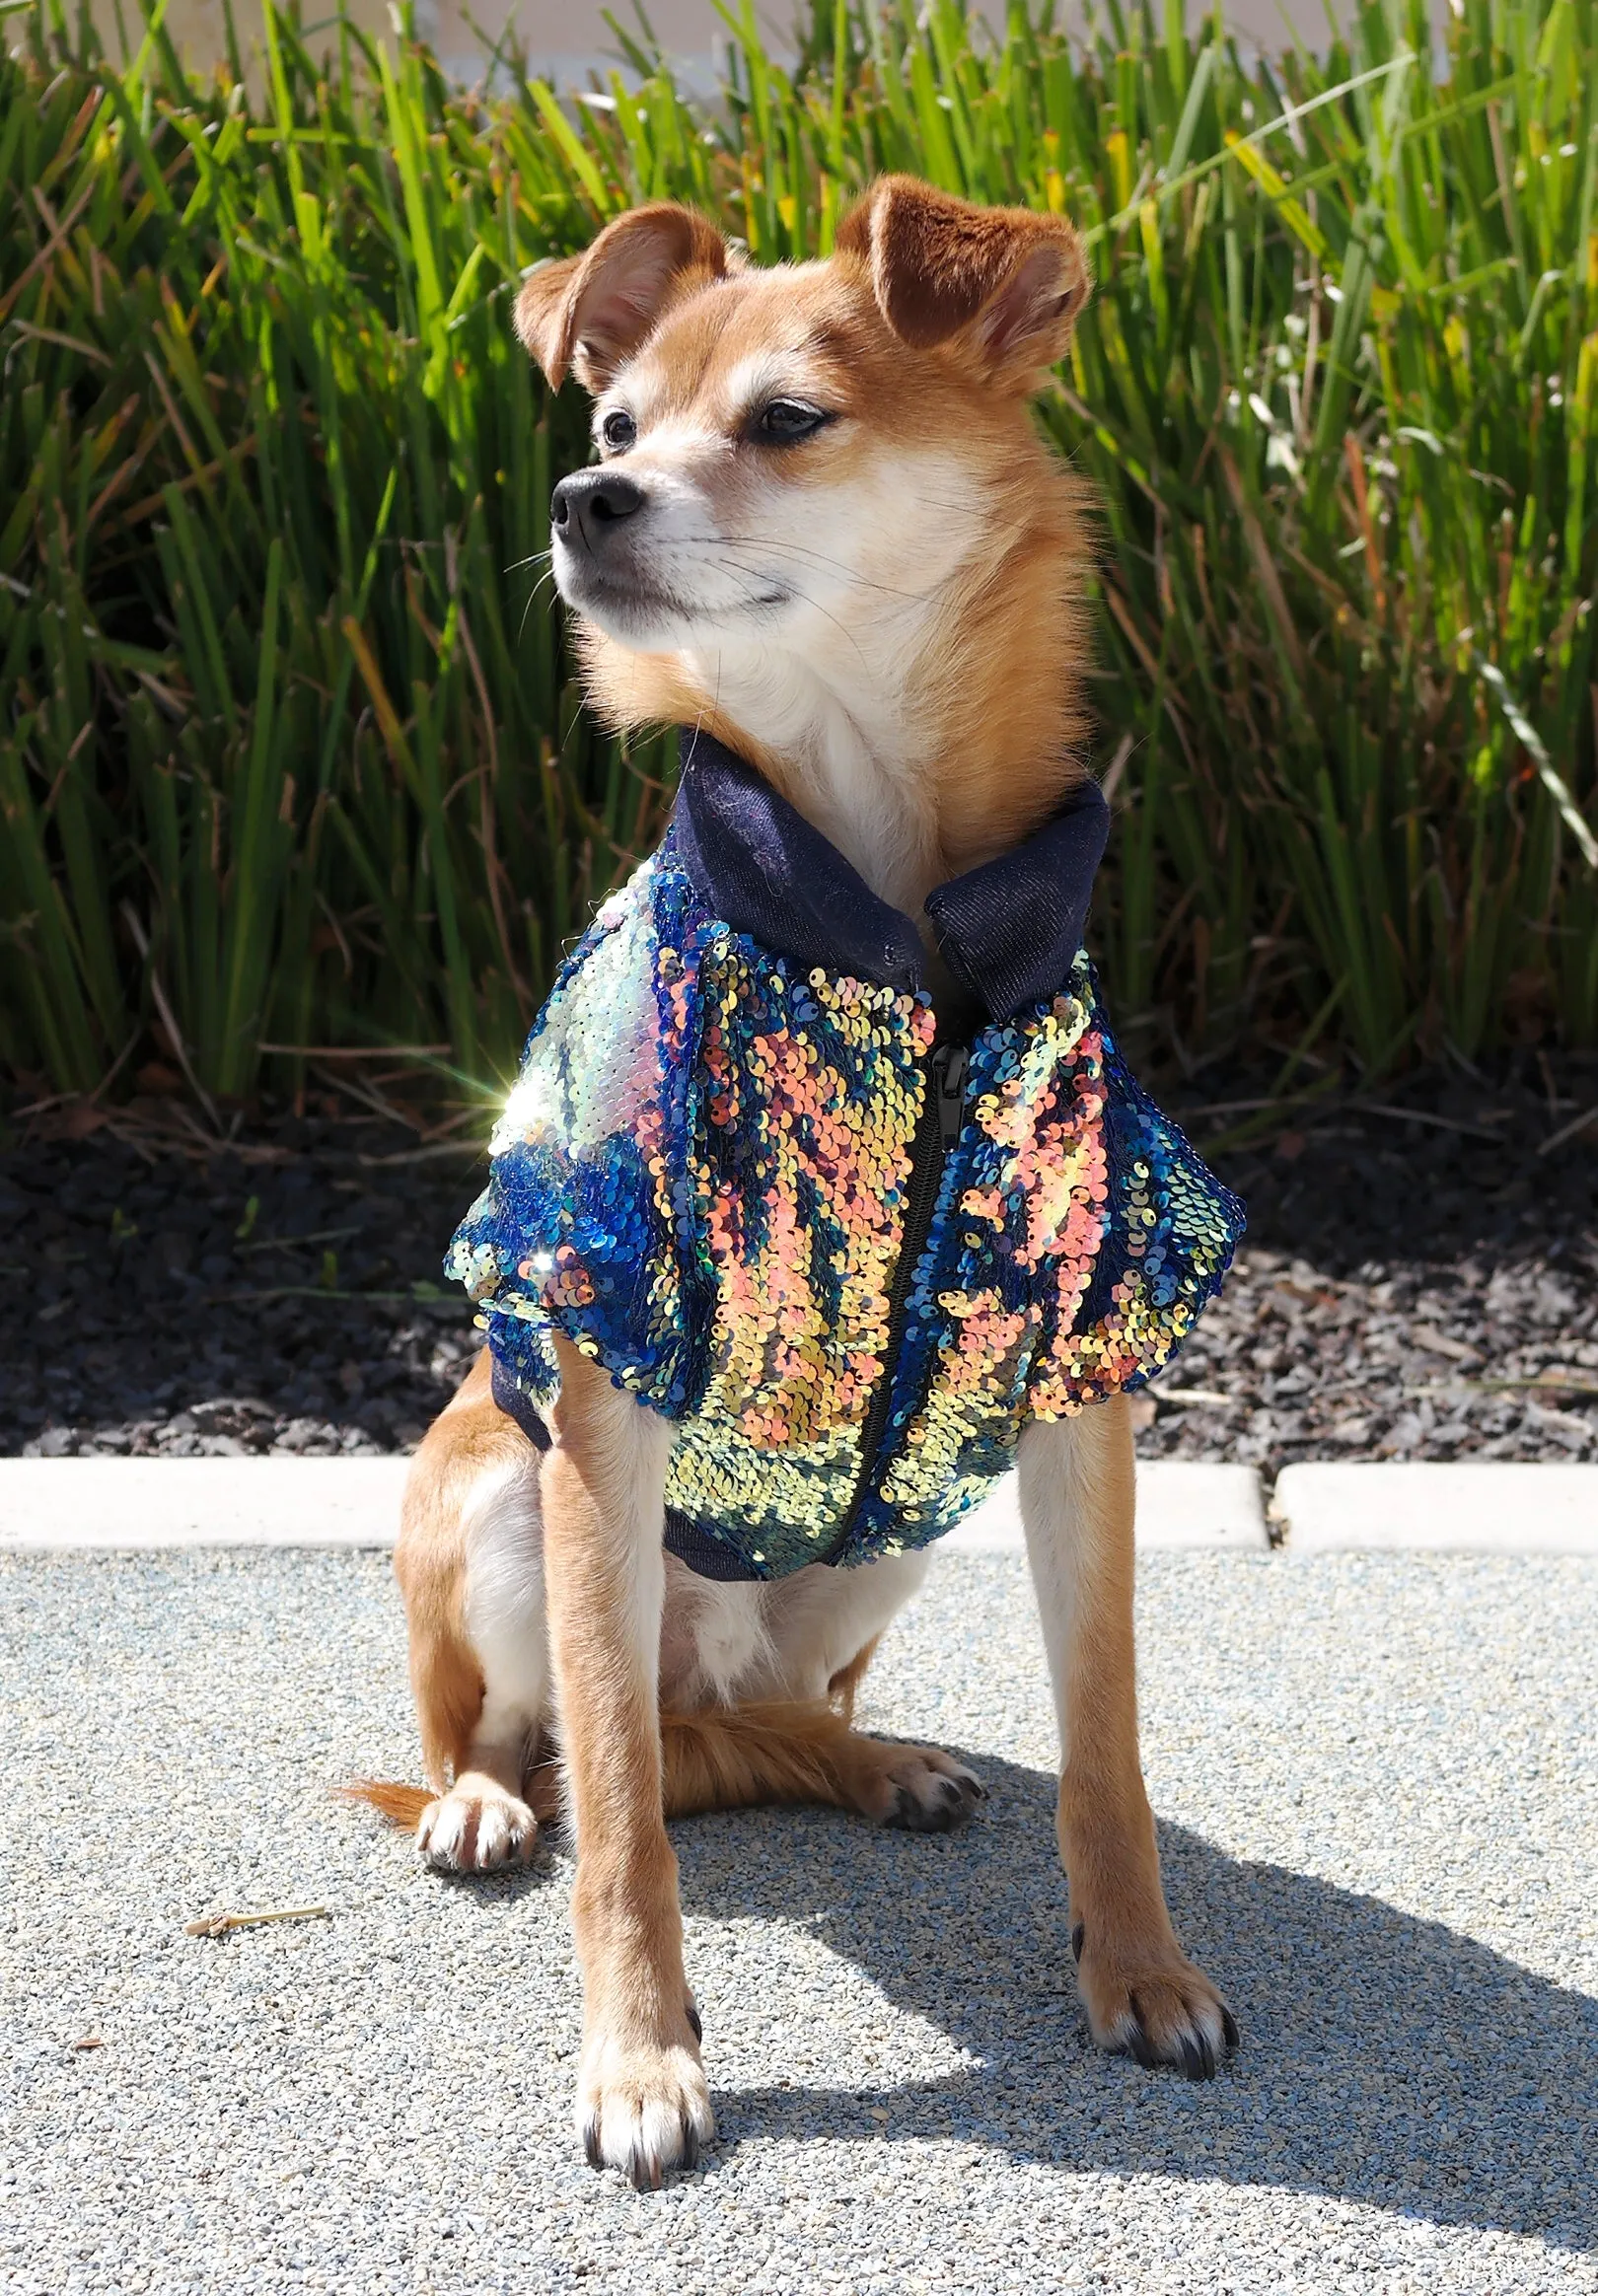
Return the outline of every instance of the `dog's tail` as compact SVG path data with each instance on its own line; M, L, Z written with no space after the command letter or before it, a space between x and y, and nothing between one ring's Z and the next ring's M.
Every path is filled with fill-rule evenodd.
M366 1804L374 1808L391 1826L412 1831L435 1797L431 1789L399 1781L372 1779L357 1779L333 1788L335 1798L341 1801Z
M848 1717L827 1698L810 1701L775 1701L661 1717L665 1813L670 1818L765 1803L848 1803L847 1765ZM338 1789L340 1799L367 1804L396 1828L413 1830L436 1795L429 1788L389 1780L359 1779ZM556 1817L561 1803L558 1764L545 1758L532 1771L525 1796L541 1825Z
M333 1789L337 1800L368 1805L392 1826L413 1831L425 1812L438 1797L434 1789L394 1780L355 1779ZM545 1759L534 1770L524 1788L524 1796L541 1826L557 1816L561 1801L556 1763Z

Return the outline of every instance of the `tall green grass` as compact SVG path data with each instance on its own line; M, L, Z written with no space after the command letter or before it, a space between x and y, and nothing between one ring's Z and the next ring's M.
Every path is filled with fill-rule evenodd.
M309 1045L412 1045L476 1079L502 1073L566 938L658 829L669 798L670 744L622 749L586 723L542 567L550 485L587 451L576 393L550 399L510 338L509 298L521 269L643 196L692 198L767 259L826 252L846 200L878 169L907 168L967 195L1067 211L1088 236L1099 291L1042 418L1104 500L1096 692L1102 756L1122 818L1095 930L1119 1008L1191 1057L1239 1045L1351 1056L1371 1071L1445 1048L1464 1058L1530 1034L1598 1040L1594 594L1598 581L1598 0L1466 0L1439 58L1422 8L1367 1L1331 54L1250 63L1210 25L1119 10L1081 46L1017 5L993 41L947 0L885 14L821 0L785 69L734 16L729 84L711 108L690 102L651 49L617 31L627 69L576 103L515 77L492 99L451 88L421 45L372 46L345 23L313 36L271 6L213 79L186 72L154 14L114 65L58 14L33 13L23 52L0 66L0 1066L56 1091L92 1090L153 1040L207 1097L295 1082Z

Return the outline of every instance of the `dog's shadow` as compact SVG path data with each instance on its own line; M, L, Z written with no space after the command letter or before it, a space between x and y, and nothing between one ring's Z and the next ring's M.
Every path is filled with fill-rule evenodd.
M1279 1866L1238 1862L1181 1827L1160 1830L1167 1890L1182 1942L1229 1995L1244 2032L1240 2054L1213 2084L1195 2086L1172 2074L1150 2074L1092 2049L1071 1979L1063 1884L1053 1857L1053 1778L974 1753L990 1794L973 1825L947 1837L875 1832L834 1811L740 1812L675 1824L685 1910L691 1918L789 1920L860 1969L896 2003L936 2025L973 2062L943 2077L908 2086L714 2088L723 2162L741 2137L969 2138L1025 2161L1128 2175L1148 2173L1318 2192L1450 2225L1514 2230L1579 2250L1598 2246L1588 2175L1598 2156L1598 2002L1539 1977L1467 1936ZM701 1930L690 1953L714 2064L714 1973Z

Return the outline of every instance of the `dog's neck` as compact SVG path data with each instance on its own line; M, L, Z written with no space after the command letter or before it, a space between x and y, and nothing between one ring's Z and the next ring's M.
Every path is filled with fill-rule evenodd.
M1081 507L1074 481L1054 465L1029 515L908 622L903 613L832 635L805 652L750 637L668 655L629 655L595 631L584 631L589 691L612 718L623 723L675 722L701 727L756 766L849 861L874 892L923 925L922 903L933 887L1009 849L1053 813L1082 773L1084 638L1078 602L1085 562Z
M708 721L727 746L756 764L792 805L835 846L879 897L915 915L930 888L943 877L936 759L914 723L901 672L866 641L864 648L839 643L837 663L823 668L791 652L749 644L683 658L686 670L699 690L715 696Z

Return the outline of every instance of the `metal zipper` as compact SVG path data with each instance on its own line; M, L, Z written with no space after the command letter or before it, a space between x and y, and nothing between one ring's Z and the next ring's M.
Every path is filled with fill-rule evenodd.
M957 1142L962 1127L968 1048L955 1042L936 1045L929 1061L927 1093L912 1141L908 1199L889 1298L889 1317L883 1368L878 1377L862 1434L860 1465L842 1530L821 1561L832 1563L847 1550L875 1475L886 1434L898 1356L904 1333L911 1282L927 1242L947 1156Z

